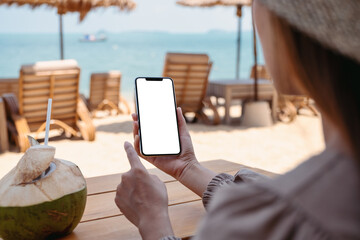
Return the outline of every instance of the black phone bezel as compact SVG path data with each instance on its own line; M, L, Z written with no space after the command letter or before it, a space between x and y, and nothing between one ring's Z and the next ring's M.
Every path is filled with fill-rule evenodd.
M138 125L139 129L138 132L140 140L139 142L140 146L140 151L143 156L173 156L180 155L182 151L182 147L181 145L179 127L178 125L179 117L177 113L177 108L175 90L174 81L169 77L137 77L135 80L135 94L136 110L138 118ZM139 104L138 100L137 81L139 79L144 79L147 81L161 81L164 79L170 79L170 80L172 84L173 95L174 103L175 108L174 108L176 116L176 125L178 134L179 148L180 148L178 153L160 154L145 154L143 151L142 145L141 128L140 119Z

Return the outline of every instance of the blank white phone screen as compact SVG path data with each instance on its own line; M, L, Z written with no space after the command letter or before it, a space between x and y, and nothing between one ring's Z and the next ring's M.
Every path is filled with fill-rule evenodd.
M177 122L174 92L172 80L168 78L166 78L155 80L148 80L144 78L136 78L137 104L139 117L141 146L143 155L161 155L180 154L180 149L179 136Z

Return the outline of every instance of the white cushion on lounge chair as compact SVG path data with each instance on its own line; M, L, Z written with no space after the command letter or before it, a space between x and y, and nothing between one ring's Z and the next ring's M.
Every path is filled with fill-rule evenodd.
M40 61L33 64L23 65L20 70L24 73L30 74L41 71L45 71L62 70L66 69L66 70L78 68L78 64L76 60L72 59L67 59L69 60L65 60L45 61Z

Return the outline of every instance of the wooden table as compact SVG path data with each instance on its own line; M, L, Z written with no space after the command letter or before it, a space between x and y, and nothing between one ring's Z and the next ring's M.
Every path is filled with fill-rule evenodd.
M231 101L235 99L248 100L254 97L254 79L236 79L234 80L222 80L210 81L209 83L207 95L210 96L214 96L217 98L225 98L225 123L229 125L231 121L230 112ZM272 113L273 119L275 119L276 101L276 93L272 82L268 80L264 79L258 79L258 96L260 100L272 100Z
M141 239L140 235L136 227L127 220L117 207L114 202L116 188L121 180L121 174L105 175L86 179L88 188L88 194L85 212L80 223L76 228L73 233L63 238L64 239L78 240L82 239L93 240L125 239L129 240L134 239ZM169 213L173 228L176 236L184 238L194 235L199 222L205 213L201 198L189 190L180 183L170 176L157 169L150 169L149 172L158 176L166 185L169 198ZM208 168L218 172L225 172L230 174L234 174L244 166L239 164L223 160L214 160L200 163ZM253 170L271 176L271 173L258 169Z

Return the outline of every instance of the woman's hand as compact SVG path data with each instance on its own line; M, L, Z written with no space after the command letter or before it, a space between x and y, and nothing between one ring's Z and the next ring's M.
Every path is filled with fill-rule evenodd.
M140 233L143 239L159 239L166 236L172 236L173 233L168 214L168 198L165 185L156 175L150 175L142 164L136 152L129 142L125 142L124 147L127 153L127 156L131 166L131 170L123 174L121 183L118 185L116 194L115 203L128 220L138 227Z
M193 147L190 135L187 129L185 118L184 118L182 113L181 108L177 108L178 122L180 138L181 146L182 150L180 155L176 156L163 156L153 157L143 156L140 151L139 143L140 139L138 133L139 128L137 116L136 114L131 114L134 121L133 124L134 146L136 151L140 156L154 165L165 172L177 179L181 179L181 178L185 171L193 165L198 163L198 162L195 156Z
M139 128L136 114L132 114L133 119L134 121L133 125L134 145L136 151L140 156L154 165L158 168L162 170L172 176L178 180L184 185L201 197L211 179L217 174L207 169L200 165L195 156L195 155L190 135L187 129L185 118L184 118L182 113L181 108L177 108L178 122L181 145L182 150L180 155L176 156L166 156L150 157L141 155L139 144L140 139L138 133Z

